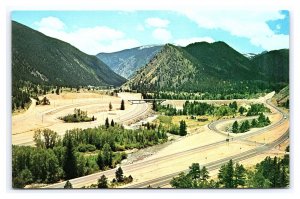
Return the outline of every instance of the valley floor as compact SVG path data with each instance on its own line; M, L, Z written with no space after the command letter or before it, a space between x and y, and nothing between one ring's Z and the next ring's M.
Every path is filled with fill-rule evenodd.
M207 125L197 128L197 130L185 137L181 137L170 143L165 144L161 147L157 147L157 150L150 151L148 155L142 156L138 160L133 162L127 161L121 164L123 170L125 175L132 175L134 179L132 183L122 186L129 188L141 188L150 185L164 187L169 187L168 182L181 171L185 171L193 162L198 162L202 165L210 164L217 161L231 157L237 159L241 156L240 161L247 167L252 167L263 159L268 156L280 156L284 154L284 150L288 143L289 122L287 114L278 109L269 103L269 99L273 96L274 93L268 95L264 98L253 101L265 103L271 110L270 117L271 125L260 129L254 129L244 134L234 135L230 135L230 141L227 143L228 134L223 127L222 121L216 121ZM79 188L96 183L99 177L104 174L111 181L115 175L115 169L111 169L103 172L99 172L91 175L70 180L74 188ZM62 182L47 186L45 188L62 188L66 182ZM118 98L113 97L105 98L106 105L110 100L113 104L117 104ZM139 110L133 105L126 104L129 113ZM210 169L211 175L216 175L218 168ZM214 128L210 128L211 124L216 124L217 132ZM133 97L123 93L123 97ZM235 120L243 120L243 118L235 118ZM148 149L142 149L144 152Z

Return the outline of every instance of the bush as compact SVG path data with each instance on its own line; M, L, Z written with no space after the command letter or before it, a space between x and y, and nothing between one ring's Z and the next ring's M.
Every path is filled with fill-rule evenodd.
M126 149L124 145L115 144L117 145L114 147L116 147L116 151L125 151Z
M88 144L80 144L77 149L78 149L79 152L92 152L96 150L96 147L94 145Z
M179 127L177 125L173 125L173 123L168 131L170 134L179 135Z
M76 109L75 107L74 112L74 114L69 114L66 116L58 118L62 120L63 120L68 123L84 122L88 122L96 120L97 119L93 116L94 117L89 117L87 116L87 112L85 111L81 111L80 109Z

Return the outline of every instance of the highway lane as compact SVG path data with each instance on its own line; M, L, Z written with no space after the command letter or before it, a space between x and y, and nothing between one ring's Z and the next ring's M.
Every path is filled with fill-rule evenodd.
M142 103L140 104L135 104L131 105L136 107L134 108L133 108L131 112L124 114L120 116L118 121L121 123L124 123L137 119L146 113L150 110L150 107L148 103ZM139 110L137 113L137 109Z
M155 159L137 162L129 165L122 166L123 170L127 170L125 171L128 172L134 171L137 169L142 169L146 167L148 167L154 164L158 164L163 161L175 159L186 156L191 154L200 152L206 149L212 148L220 144L224 144L227 142L224 140L219 142L218 142L199 147L195 148L185 151L172 154L165 156L160 157ZM113 177L115 174L115 169L111 169L111 170L100 172L86 176L70 180L70 181L74 187L79 187L78 184L81 184L84 179L87 185L88 183L86 182L95 182L99 177L100 176L104 174L108 177ZM58 183L44 187L46 188L61 188L64 186L65 182L60 182L62 183Z
M285 141L289 138L289 131L286 132L286 133L276 140L271 143L265 144L261 146L241 153L236 155L231 156L212 162L202 165L200 166L204 166L210 171L220 168L222 165L226 164L229 160L233 160L233 162L238 162L255 156L272 149ZM124 186L124 188L145 188L151 185L151 187L161 187L165 185L168 185L172 178L178 176L178 174L182 172L186 173L190 170L187 169L185 170L179 171L168 175L162 176L158 178L150 180L136 184L127 186Z
M160 164L166 161L170 161L193 154L199 154L199 152L212 148L216 146L220 146L221 143L225 144L226 142L227 141L222 141L220 142L214 143L200 147L185 151L172 154L158 158L151 160L139 162L130 165L122 166L124 172L129 174L129 173L149 167ZM95 183L100 176L104 174L105 175L109 178L113 178L115 174L115 169L112 169L112 170L101 172L87 176L74 179L70 180L73 185L73 186L79 188L85 185ZM64 186L65 182L61 182L63 183L59 183L45 187L47 188L61 188Z
M274 90L273 92L271 92L262 97L260 97L256 99L240 99L222 100L178 100L162 99L165 100L162 104L164 105L169 104L177 108L182 109L183 104L187 101L192 102L197 101L197 102L213 104L219 104L219 105L223 104L227 104L231 103L235 101L239 104L243 104L258 103L263 103L268 99L273 98L271 97L275 94Z

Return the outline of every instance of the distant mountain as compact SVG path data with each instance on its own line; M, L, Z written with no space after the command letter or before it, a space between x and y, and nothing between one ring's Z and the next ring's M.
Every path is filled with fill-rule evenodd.
M95 56L88 55L67 43L50 37L14 21L12 23L12 74L13 82L18 82L19 80L31 82L37 84L68 86L84 86L88 85L101 86L113 85L114 86L119 86L124 83L126 79L116 74L105 64Z
M258 70L266 75L268 80L272 81L281 82L288 82L289 80L289 50L287 49L283 49L279 50L275 50L267 52L262 53L253 57L251 61L255 66L256 64L257 70Z
M142 91L183 91L212 92L217 93L222 91L223 93L230 92L253 92L258 89L265 89L276 84L276 79L270 79L266 70L259 69L255 62L249 59L223 42L208 43L206 42L199 42L183 47L179 47L169 44L166 45L151 59L149 63L136 72L134 76L122 86L125 88ZM288 63L286 67L288 68Z
M111 53L101 53L97 54L97 57L106 64L115 72L120 75L126 78L128 78L132 76L134 72L146 64L161 50L162 46L152 45L147 45L149 46L144 46L133 48Z

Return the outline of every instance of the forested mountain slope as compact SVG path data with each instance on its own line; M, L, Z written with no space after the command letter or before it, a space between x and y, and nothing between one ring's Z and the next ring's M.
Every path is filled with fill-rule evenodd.
M287 49L283 49L279 50L275 50L263 53L255 56L251 60L260 72L266 75L268 80L270 81L283 82L288 82L289 80L289 50Z
M109 67L94 56L88 55L80 51L76 48L65 42L47 36L39 32L13 21L12 24L12 70L13 82L18 82L19 80L32 82L38 84L56 85L63 86L85 86L87 85L102 86L108 85L119 86L127 80L112 71Z
M141 92L150 92L167 91L178 92L182 91L187 92L201 92L224 93L253 93L260 90L270 89L271 90L281 88L283 84L288 84L288 79L283 81L278 82L277 76L282 72L284 76L288 75L288 71L280 71L274 72L274 78L270 77L269 70L264 70L258 66L254 58L250 59L246 57L232 48L224 42L219 42L211 43L201 42L188 45L187 47L178 47L167 43L150 61L147 65L138 70L134 76L127 82L123 86L124 89L130 89L137 90ZM288 62L283 62L283 67L288 69ZM266 60L267 68L272 68Z

